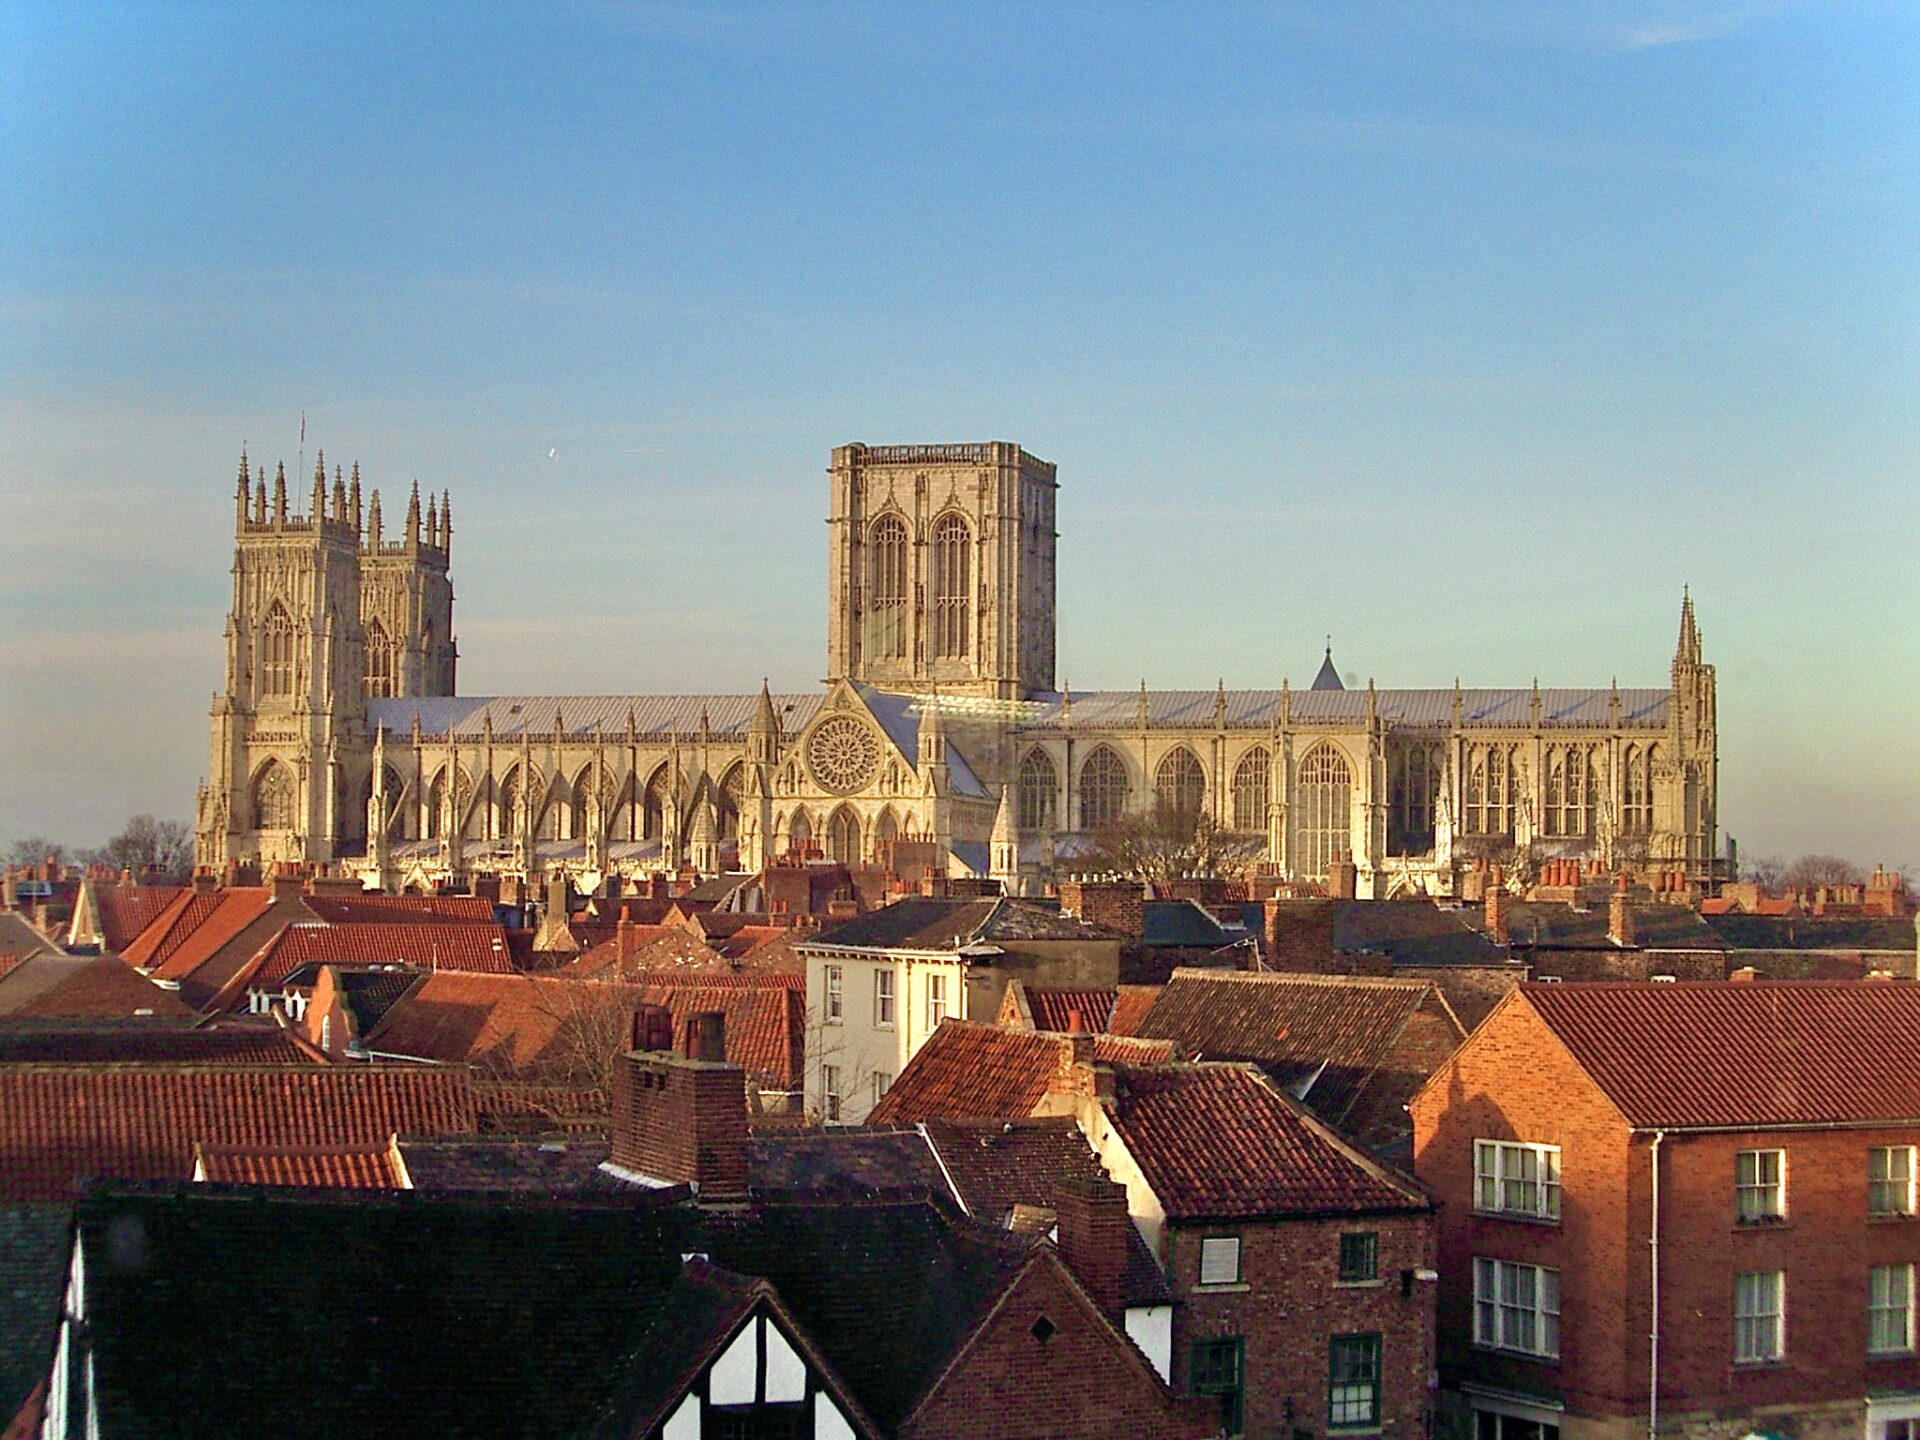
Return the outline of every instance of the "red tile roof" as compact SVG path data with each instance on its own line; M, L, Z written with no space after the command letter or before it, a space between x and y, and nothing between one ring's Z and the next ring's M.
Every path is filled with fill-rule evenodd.
M0 1025L0 1064L26 1063L70 1065L105 1064L163 1064L175 1066L303 1066L328 1063L325 1056L291 1029L245 1023L197 1025L170 1020L111 1020Z
M1135 1036L1140 1035L1140 1025L1158 997L1161 987L1153 985L1121 985L1118 990L1115 1004L1107 1027L1114 1035Z
M273 986L304 965L319 963L360 966L402 964L422 969L504 974L513 972L505 932L497 923L474 924L443 921L419 923L393 921L383 923L293 924L280 931L260 952L259 964L246 983L251 988Z
M348 1146L240 1146L205 1144L196 1146L196 1178L207 1182L314 1188L404 1189L403 1174L390 1141L384 1144Z
M333 925L393 923L414 924L495 924L497 919L493 903L485 897L392 895L366 891L358 895L304 895L303 904L322 920Z
M19 1019L125 1017L142 1016L185 1018L196 1013L168 990L158 986L118 958L108 955L89 957L52 955L32 958L0 978L0 1016Z
M867 1120L874 1125L912 1124L935 1119L982 1119L1027 1117L1074 1064L1074 1039L1064 1035L1003 1029L983 1023L949 1019L920 1047ZM1149 1064L1171 1058L1171 1046L1163 1042L1141 1042L1113 1036L1083 1036L1095 1062Z
M1920 985L1901 981L1526 984L1508 1002L1529 1005L1632 1125L1650 1127L1789 1126L1852 1121L1920 1122L1920 1071L1896 1058L1920 1053Z
M1027 987L1026 994L1034 1028L1042 1031L1069 1033L1076 1030L1090 1032L1106 1031L1118 996L1116 990Z
M1412 1181L1367 1158L1282 1093L1253 1066L1219 1063L1125 1069L1118 1074L1115 1099L1107 1106L1113 1124L1170 1220L1221 1220L1426 1209L1429 1203Z
M273 902L272 889L251 887L185 894L131 944L123 956L127 962L162 980L183 981L261 916Z
M120 953L187 890L177 886L125 885L112 882L93 881L89 883L96 922L104 951Z
M0 1066L0 1199L11 1201L66 1199L76 1178L92 1175L134 1179L185 1179L191 1175L196 1144L263 1146L362 1145L386 1142L393 1134L453 1135L474 1133L474 1100L465 1072L407 1067L196 1068L127 1066L91 1067Z
M799 978L801 985L779 984L714 985L705 983L644 986L645 1001L668 1006L673 1016L676 1047L684 1049L693 1016L706 1011L724 1014L726 1059L745 1068L761 1089L771 1091L798 1091L803 1085L805 1022L804 976L778 978Z

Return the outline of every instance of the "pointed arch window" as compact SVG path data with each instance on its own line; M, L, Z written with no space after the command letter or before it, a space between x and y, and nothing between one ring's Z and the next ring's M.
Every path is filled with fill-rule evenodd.
M270 609L261 632L259 670L262 694L272 697L290 696L293 691L294 628L292 620L284 605L276 601Z
M1156 792L1159 802L1174 813L1185 816L1197 816L1204 806L1206 790L1204 771L1195 755L1183 745L1164 756L1156 771Z
M295 783L289 769L279 762L269 762L256 778L253 797L253 827L258 830L291 830L294 826L296 804Z
M1097 829L1120 819L1126 812L1130 795L1130 784L1124 763L1116 753L1105 745L1099 745L1089 755L1080 772L1080 797L1081 827L1086 830Z
M568 828L567 839L582 839L586 837L592 820L592 768L588 767L582 770L573 784L567 809Z
M1469 751L1467 763L1465 813L1465 829L1467 833L1493 835L1509 834L1512 827L1511 801L1514 775L1514 762L1512 748L1499 744L1473 746Z
M1058 792L1058 774L1051 759L1043 749L1034 748L1022 759L1017 778L1017 811L1021 830L1025 832L1051 831L1054 827Z
M743 767L737 763L725 773L718 791L717 820L719 837L723 840L737 840L739 836L744 774Z
M519 812L527 779L517 767L502 782L499 791L499 834L505 838L517 835L520 819Z
M1655 752L1653 747L1644 748L1636 745L1628 749L1625 767L1623 806L1623 830L1630 834L1645 834L1651 832L1653 807L1652 774Z
M1554 748L1549 754L1547 764L1545 814L1545 833L1561 836L1580 836L1589 833L1591 826L1591 806L1594 793L1589 755L1582 746L1570 745Z
M395 648L381 622L377 619L369 621L365 629L365 693L370 698L391 697L397 693L395 686L396 663Z
M642 839L660 839L664 833L664 820L669 805L668 794L669 786L666 766L662 766L649 781L644 795Z
M861 840L861 826L858 816L849 808L843 808L836 812L829 823L827 840L830 858L849 867L858 866L862 861Z
M964 517L950 512L937 521L932 532L933 564L932 654L935 659L965 658L970 648L971 530Z
M899 838L899 825L894 812L890 806L883 809L874 826L874 843L877 863L890 866L890 859L884 848Z
M1333 862L1351 858L1351 771L1345 758L1332 746L1323 742L1315 746L1301 762L1293 811L1296 843L1293 850L1297 878L1325 879Z
M868 564L869 654L876 659L896 659L906 657L908 601L907 570L908 539L905 525L897 515L888 514L876 521L868 535Z
M1389 749L1389 849L1399 855L1424 853L1433 847L1435 817L1443 768L1442 749L1436 745L1414 743Z
M794 812L788 830L788 854L804 858L809 854L813 840L812 824L803 807Z
M1262 832L1266 830L1270 795L1271 754L1265 746L1257 746L1242 757L1235 769L1232 783L1233 825L1236 830L1246 832Z

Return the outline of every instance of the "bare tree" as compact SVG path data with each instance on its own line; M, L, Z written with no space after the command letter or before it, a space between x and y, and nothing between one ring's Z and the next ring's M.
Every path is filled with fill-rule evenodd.
M1741 879L1769 890L1779 889L1787 869L1786 863L1779 856L1767 856L1746 860L1742 866Z
M1265 838L1229 830L1203 811L1183 810L1157 797L1149 809L1124 815L1092 832L1090 848L1063 861L1062 868L1077 874L1113 874L1154 884L1192 875L1232 877L1244 874L1265 851Z
M13 865L37 865L49 857L64 865L67 855L66 847L43 836L32 836L13 841L6 853L6 863Z
M85 859L132 872L136 878L156 876L166 880L183 880L189 873L193 850L193 831L185 822L162 820L150 814L141 814L131 818L122 832L111 839L101 848L88 854Z
M1859 867L1842 857L1829 854L1807 854L1800 857L1787 867L1780 880L1787 886L1804 889L1825 886L1862 883L1864 876Z

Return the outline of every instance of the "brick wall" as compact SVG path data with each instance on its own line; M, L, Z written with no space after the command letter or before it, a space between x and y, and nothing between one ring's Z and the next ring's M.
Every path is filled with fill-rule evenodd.
M1333 940L1334 904L1325 900L1292 900L1272 899L1263 902L1263 927L1269 963L1274 969L1307 973L1331 973L1335 955Z
M1144 932L1144 891L1137 882L1104 882L1064 880L1058 886L1061 912L1136 938Z
M747 1184L747 1119L744 1071L736 1065L686 1059L664 1054L631 1052L616 1061L610 1140L614 1164L669 1183L694 1182L705 1200L745 1195Z
M1214 1434L1218 1408L1174 1400L1136 1349L1099 1316L1050 1254L1023 1271L971 1341L956 1367L947 1373L900 1432L904 1440L1063 1440L1073 1437L1140 1437L1144 1440L1201 1440ZM1033 1330L1043 1318L1052 1329L1043 1341Z

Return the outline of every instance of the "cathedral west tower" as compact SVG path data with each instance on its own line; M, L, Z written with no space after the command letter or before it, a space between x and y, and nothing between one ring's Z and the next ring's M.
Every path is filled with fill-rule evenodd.
M837 447L832 453L829 585L829 679L851 679L885 689L1018 699L1053 690L1055 670L1055 467L1008 442L976 444Z

